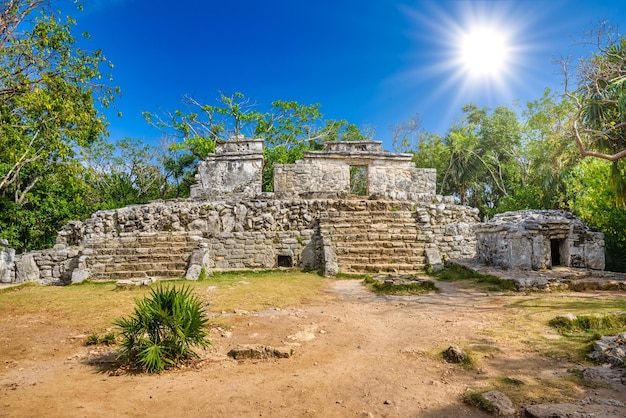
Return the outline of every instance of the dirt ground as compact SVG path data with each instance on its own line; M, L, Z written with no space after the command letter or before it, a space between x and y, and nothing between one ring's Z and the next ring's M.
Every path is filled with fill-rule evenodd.
M80 331L55 325L55 318L46 316L18 317L2 322L0 333L0 417L172 417L483 417L489 415L463 403L462 395L469 388L480 390L494 376L554 376L564 373L570 365L556 359L550 360L519 343L496 340L484 332L513 314L504 307L522 296L499 296L465 290L455 283L438 283L441 293L406 297L376 296L363 289L359 280L328 281L323 301L293 309L273 310L251 314L245 312L229 313L233 327L227 330L214 329L212 333L213 349L202 353L202 360L193 366L154 375L131 375L112 371L110 349L85 346L85 336ZM437 354L452 344L468 343L494 346L478 369L468 370L444 362ZM225 354L239 344L259 344L271 346L293 346L295 353L290 359L234 361ZM580 397L612 398L626 403L626 394L609 389L589 389L589 393L580 393Z

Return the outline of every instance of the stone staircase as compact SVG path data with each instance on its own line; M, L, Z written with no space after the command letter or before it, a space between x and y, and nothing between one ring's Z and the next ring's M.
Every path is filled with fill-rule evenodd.
M192 251L197 248L199 238L186 233L168 232L162 232L121 234L120 236L106 240L87 241L82 252L92 280L102 281L107 280L138 279L151 277L158 278L177 278L184 277Z
M330 243L334 247L339 271L344 273L387 272L407 273L422 270L426 264L425 249L425 244L418 241L418 228L415 212L407 211L331 211L320 214L320 233L324 242Z

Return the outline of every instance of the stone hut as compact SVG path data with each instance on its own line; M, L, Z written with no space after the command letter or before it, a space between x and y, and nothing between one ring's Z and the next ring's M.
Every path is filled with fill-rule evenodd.
M525 211L509 212L497 215L487 222L476 226L477 252L477 260L485 264L511 269L535 270L548 269L557 266L564 266L597 270L604 270L605 265L604 250L604 237L602 233L593 231L571 213L557 210L529 210Z

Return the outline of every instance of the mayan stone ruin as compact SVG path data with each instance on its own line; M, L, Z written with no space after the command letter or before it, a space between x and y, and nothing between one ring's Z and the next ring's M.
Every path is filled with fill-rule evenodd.
M7 283L35 282L58 285L81 282L86 279L97 281L111 280L185 277L192 280L215 271L297 267L319 271L328 276L344 273L380 272L409 273L423 270L425 266L439 267L447 259L472 259L478 254L486 262L513 268L549 268L554 262L553 242L560 242L559 261L565 265L604 268L601 234L588 232L573 221L546 222L527 227L529 231L544 230L542 245L534 234L490 223L480 226L477 209L455 204L453 197L436 195L436 170L414 167L411 155L386 152L379 141L330 142L324 151L308 151L296 164L275 165L274 192L262 192L263 140L237 137L216 143L216 151L200 164L190 198L155 202L96 212L86 220L69 222L58 234L54 248L17 255L3 242L0 248L0 281Z
M477 244L477 259L482 263L511 269L532 270L548 269L557 266L561 266L599 270L604 270L605 265L604 244L604 237L602 233L591 230L580 220L568 212L555 210L537 210L504 213L494 216L491 221L476 226Z

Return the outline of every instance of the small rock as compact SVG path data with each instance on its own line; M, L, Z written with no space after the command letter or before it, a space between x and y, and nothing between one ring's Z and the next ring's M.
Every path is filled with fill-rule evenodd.
M455 345L451 345L443 354L445 360L451 363L461 363L467 359L467 353L460 347Z
M294 352L293 348L289 347L276 347L248 344L244 344L230 350L227 355L235 360L246 359L257 359L280 358L288 358L292 356Z

